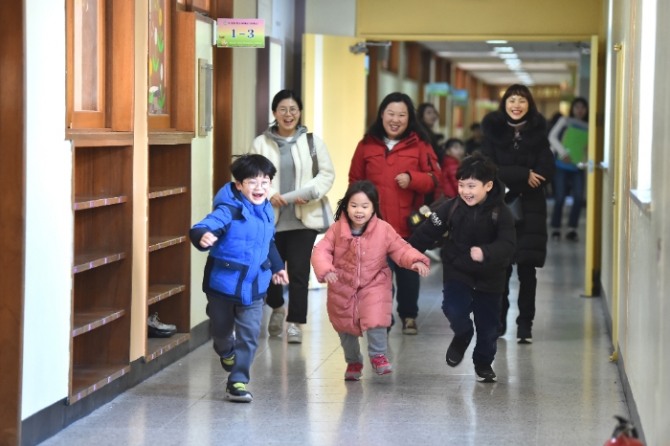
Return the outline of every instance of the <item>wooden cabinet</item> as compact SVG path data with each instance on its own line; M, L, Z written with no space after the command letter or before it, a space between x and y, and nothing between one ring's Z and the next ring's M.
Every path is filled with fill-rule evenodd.
M190 195L191 173L191 139L194 133L167 132L149 134L149 174L148 269L147 315L157 313L163 323L173 324L177 325L177 333L168 338L147 338L145 360L150 361L189 339L190 323L190 243L189 238L191 199Z
M72 363L68 402L73 403L128 372L130 368L129 361L131 293L132 187L132 135L127 133L84 132L73 135L73 193L74 235L72 322L71 341Z

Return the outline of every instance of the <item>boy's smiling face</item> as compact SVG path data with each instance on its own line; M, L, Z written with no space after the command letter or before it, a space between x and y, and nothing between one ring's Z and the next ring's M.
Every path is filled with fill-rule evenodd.
M482 202L486 199L488 193L493 187L493 181L488 181L486 184L479 180L472 178L464 179L458 180L458 192L463 201L469 206L474 206Z
M244 196L253 204L258 205L263 203L267 198L271 183L271 179L266 175L260 175L254 178L250 178L246 179L241 182L235 182L235 185L238 191Z

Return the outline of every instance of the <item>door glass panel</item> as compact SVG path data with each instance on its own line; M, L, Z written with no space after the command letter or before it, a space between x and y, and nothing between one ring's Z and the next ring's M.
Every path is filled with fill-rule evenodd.
M148 109L149 115L158 115L167 114L167 81L166 32L167 28L166 21L168 20L166 6L166 0L150 0L149 5L149 40L148 44L149 52L148 76L149 80L148 89Z
M103 32L100 17L102 11L99 4L101 0L74 0L74 26L73 30L74 44L73 56L74 60L74 111L101 111L100 96L100 87L102 80L102 72L101 53Z

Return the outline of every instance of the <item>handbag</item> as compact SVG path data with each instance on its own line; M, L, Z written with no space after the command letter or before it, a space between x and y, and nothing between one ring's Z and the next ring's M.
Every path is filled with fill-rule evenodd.
M512 215L515 223L516 224L523 222L524 217L523 213L522 202L522 194L513 194L509 191L505 196L505 203Z
M328 197L324 195L319 201L321 206L324 226L316 230L319 233L325 233L333 222L333 214ZM316 150L314 145L313 134L309 131L306 135L312 161L312 171L313 177L317 176L319 169L318 159L316 154Z

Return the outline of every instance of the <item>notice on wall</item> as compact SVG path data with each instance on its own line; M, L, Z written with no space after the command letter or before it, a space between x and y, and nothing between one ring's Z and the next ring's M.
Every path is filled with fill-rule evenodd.
M265 30L264 19L248 18L249 19L239 18L219 18L217 21L217 47L222 48L265 48Z

